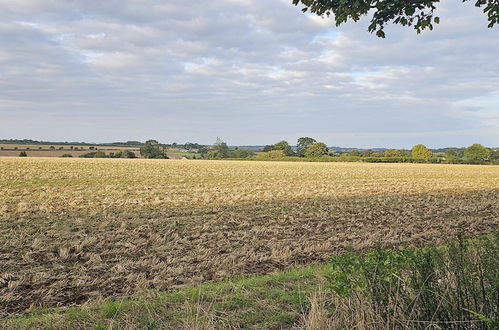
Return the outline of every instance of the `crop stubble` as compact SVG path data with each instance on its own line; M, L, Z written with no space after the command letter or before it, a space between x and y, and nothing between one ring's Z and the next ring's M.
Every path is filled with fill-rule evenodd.
M240 275L266 273L293 266L322 261L350 246L363 250L376 245L420 245L436 243L459 233L471 234L488 232L499 228L499 166L404 164L249 162L233 161L200 161L95 159L34 159L0 158L0 310L2 315L23 312L31 306L60 306L81 303L89 299L130 295L149 289L169 289L175 286Z

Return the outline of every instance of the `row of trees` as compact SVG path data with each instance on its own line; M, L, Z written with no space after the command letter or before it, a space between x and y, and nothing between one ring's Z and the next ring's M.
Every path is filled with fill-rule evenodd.
M487 148L480 144L474 144L466 148L451 148L442 153L435 153L424 145L422 143L414 146L411 150L405 150L391 149L381 152L377 152L370 149L362 151L355 150L344 154L345 156L366 157L388 157L393 158L402 157L428 161L432 159L442 159L448 161L458 161L462 160L473 161L478 161L495 160L499 159L499 151Z
M291 156L306 157L311 158L324 156L330 154L330 153L325 143L316 141L315 139L308 137L302 137L297 140L297 147L295 152L287 141L281 141L273 145L268 145L264 147L263 152L281 151L283 156ZM274 152L273 154L275 155L279 154Z
M133 152L129 150L121 150L121 151L114 153L114 152L107 154L106 153L102 151L98 151L86 153L79 156L81 158L137 158L136 154ZM72 155L70 154L64 154L60 157L72 157Z
M410 150L389 149L384 151L375 151L370 149L361 151L355 150L345 153L340 154L330 151L325 143L319 142L313 138L309 137L302 137L297 140L296 147L291 146L288 142L284 140L271 145L266 145L261 153L257 155L257 159L278 159L286 157L293 157L316 158L327 156L353 157L386 158L403 161L413 160L420 161L442 160L449 161L471 161L475 162L499 159L499 151L489 149L480 144L474 144L467 148L457 149L449 149L444 153L435 153L423 144L416 145ZM252 157L254 153L241 149L230 150L227 143L218 138L215 145L207 154L205 158L212 159L235 158L245 158Z

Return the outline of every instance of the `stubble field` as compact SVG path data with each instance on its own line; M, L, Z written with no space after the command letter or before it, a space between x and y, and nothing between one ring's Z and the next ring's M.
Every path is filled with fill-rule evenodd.
M64 306L102 297L122 297L148 290L164 290L183 285L247 274L259 274L322 261L352 245L356 249L367 249L379 244L390 246L434 244L461 233L470 234L486 233L499 228L499 166L403 164L321 163L99 159L39 159L0 158L0 316L22 312L34 306Z

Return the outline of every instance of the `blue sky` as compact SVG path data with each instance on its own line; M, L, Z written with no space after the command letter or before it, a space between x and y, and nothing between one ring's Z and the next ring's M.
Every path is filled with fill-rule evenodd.
M284 139L294 143L299 136L310 136L334 146L407 148L420 142L432 147L463 146L478 142L490 146L499 146L499 55L499 28L488 29L486 17L470 3L446 2L438 5L437 13L442 22L432 31L418 35L411 29L396 26L387 28L387 39L380 39L366 32L368 19L336 28L330 20L304 14L288 0L202 0L197 2L144 0L99 1L95 0L0 0L0 138L27 138L49 140L103 142L109 141L158 139L163 142L190 142L213 143L218 135L232 145L269 144Z

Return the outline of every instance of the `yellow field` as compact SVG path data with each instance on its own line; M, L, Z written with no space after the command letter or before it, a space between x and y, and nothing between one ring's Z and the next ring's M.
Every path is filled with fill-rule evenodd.
M378 243L388 245L419 245L436 242L459 233L483 233L499 227L499 166L404 164L330 163L145 160L133 159L100 159L0 158L0 310L5 313L20 312L32 305L56 306L83 302L91 298L129 295L148 289L166 289L179 285L251 273L266 273L296 265L322 261L349 246L362 250Z

